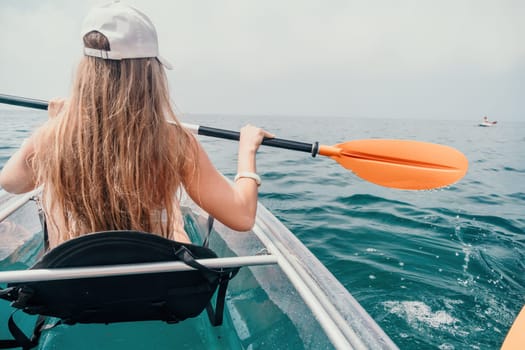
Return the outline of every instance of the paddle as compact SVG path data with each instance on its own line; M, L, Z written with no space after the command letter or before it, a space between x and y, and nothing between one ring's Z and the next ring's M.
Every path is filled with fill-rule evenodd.
M419 190L432 189L447 186L461 179L466 173L468 166L468 160L462 153L448 146L418 141L381 139L355 140L330 146L300 142L276 138L263 140L263 145L310 153L313 157L317 155L328 156L363 179L376 184L387 187L401 189ZM189 124L182 124L196 134L232 140L239 140L239 132ZM0 103L9 104L45 110L49 104L45 101L0 94Z
M504 341L500 350L514 350L523 349L525 342L525 305L519 313L512 325L504 340Z

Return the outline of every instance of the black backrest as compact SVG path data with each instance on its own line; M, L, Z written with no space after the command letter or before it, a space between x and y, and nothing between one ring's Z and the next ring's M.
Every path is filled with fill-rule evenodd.
M105 323L147 320L160 320L168 322L176 322L199 315L206 307L222 279L230 278L230 270L214 271L204 269L179 272L169 272L119 276L18 283L12 283L7 287L16 287L12 297L15 301L14 306L22 309L27 313L58 317L65 323ZM89 234L67 241L45 254L32 268L36 269L49 268L76 267L172 261L181 260L175 253L182 250L197 259L216 258L216 254L208 248L175 242L152 234L133 231L110 231Z

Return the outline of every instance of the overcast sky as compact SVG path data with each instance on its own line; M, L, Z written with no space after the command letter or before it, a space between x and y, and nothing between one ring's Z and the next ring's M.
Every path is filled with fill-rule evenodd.
M175 69L168 72L173 100L184 113L315 116L342 116L356 118L403 118L477 120L486 115L495 120L525 120L525 0L436 0L432 1L348 0L303 1L299 0L192 0L178 1L130 0L126 2L144 11L156 23L162 55L174 64ZM2 0L0 4L0 92L42 99L68 95L74 69L81 55L79 31L82 20L88 9L101 1L31 0Z

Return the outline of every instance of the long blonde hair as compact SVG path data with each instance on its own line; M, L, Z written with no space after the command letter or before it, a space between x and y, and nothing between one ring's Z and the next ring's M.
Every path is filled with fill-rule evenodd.
M84 56L79 64L70 99L64 112L49 122L39 141L34 159L34 165L38 183L43 185L44 207L58 214L68 232L59 232L61 242L88 232L107 230L130 229L152 232L156 224L161 223L161 232L154 232L166 237L172 237L175 218L174 210L178 204L175 197L181 184L192 177L191 171L195 168L196 150L194 137L179 124L171 106L164 68L156 58L127 59L119 61ZM84 38L84 46L99 49L109 49L106 38L98 32L90 32ZM176 126L168 124L168 120L176 122Z

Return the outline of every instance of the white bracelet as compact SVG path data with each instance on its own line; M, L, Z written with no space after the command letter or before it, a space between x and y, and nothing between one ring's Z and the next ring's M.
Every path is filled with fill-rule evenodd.
M255 180L255 181L258 187L259 186L261 185L261 180L260 176L255 173L251 172L240 172L235 176L234 181L235 183L238 179L243 178L249 178Z

